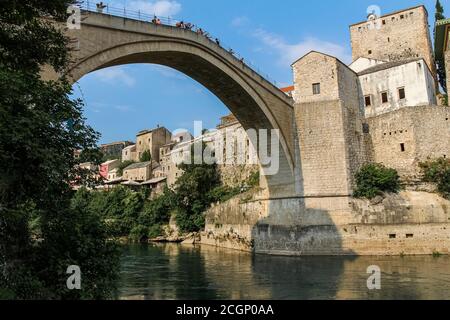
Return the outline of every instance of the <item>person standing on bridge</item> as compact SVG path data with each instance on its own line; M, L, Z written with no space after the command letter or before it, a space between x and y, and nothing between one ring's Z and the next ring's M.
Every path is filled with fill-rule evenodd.
M220 44L220 40L217 38L215 38L215 41L218 46L222 45Z
M152 18L152 23L156 25L161 25L161 20L155 15L153 19Z
M107 6L102 3L104 2L101 2L96 4L97 12L99 13L103 13L103 11L106 7Z
M202 35L204 35L204 32L202 28L198 28L197 30L197 34Z

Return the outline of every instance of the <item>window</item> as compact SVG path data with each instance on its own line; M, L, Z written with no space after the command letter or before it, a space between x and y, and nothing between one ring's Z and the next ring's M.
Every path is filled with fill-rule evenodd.
M388 103L388 93L386 92L382 92L381 95L381 99L382 103Z
M412 234L406 234L406 238L412 238L415 236Z
M368 50L368 54L371 55L372 54L372 50Z
M368 95L364 97L365 101L365 106L368 107L372 105L372 100L371 102L372 98L371 100L371 95Z
M402 100L406 98L405 89L406 88L399 88L398 91L398 95L400 100Z
M400 19L404 19L404 15L400 15Z
M400 144L401 152L405 152L406 151L405 144L403 143Z
M382 20L382 24L385 25L386 24L386 20Z
M396 234L389 234L389 238L392 239L396 239Z
M316 95L320 94L320 83L317 83L313 84L313 94Z

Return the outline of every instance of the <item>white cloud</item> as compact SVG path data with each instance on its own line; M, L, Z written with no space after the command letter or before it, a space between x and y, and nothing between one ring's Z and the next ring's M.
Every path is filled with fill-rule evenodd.
M106 111L110 112L111 110L115 110L121 112L130 112L135 110L135 108L131 106L127 105L113 105L101 102L94 102L89 104L90 109L94 112L97 113L106 112Z
M115 105L114 108L115 109L118 111L123 112L127 112L134 111L134 108L130 107L132 106L124 105Z
M185 80L187 76L186 76L172 68L161 65L151 65L150 67L151 71L155 71L156 72L162 76L166 78L180 80Z
M105 83L112 84L122 84L129 87L133 87L135 85L136 81L134 78L127 74L124 68L120 67L110 67L112 68L103 69L96 72L95 73L95 77L101 81Z
M351 62L351 57L344 46L330 42L321 40L313 37L309 37L298 43L292 44L288 43L284 38L279 35L267 31L260 28L253 31L253 36L260 40L264 44L275 51L280 57L279 63L283 65L290 65L298 59L312 50L324 53L337 57L345 63Z
M235 18L234 18L231 23L232 26L235 27L242 27L248 24L250 20L245 16L240 16Z
M140 11L144 13L152 15L154 14L158 16L166 17L173 16L179 13L182 7L180 3L174 0L162 0L152 1L138 0L134 0L127 3L127 9L136 11Z

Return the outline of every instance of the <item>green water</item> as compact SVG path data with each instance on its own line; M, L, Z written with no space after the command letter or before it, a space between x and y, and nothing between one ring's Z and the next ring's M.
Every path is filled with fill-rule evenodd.
M119 299L187 299L191 300L202 299L450 299L450 257L441 257L437 258L429 256L403 257L279 257L250 254L204 246L200 247L173 245L130 245L124 247L119 294ZM367 290L367 268L372 265L381 267L381 290Z

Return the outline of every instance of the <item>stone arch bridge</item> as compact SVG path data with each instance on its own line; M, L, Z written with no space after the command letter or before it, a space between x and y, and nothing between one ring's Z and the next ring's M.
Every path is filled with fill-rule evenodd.
M167 25L157 25L149 22L106 14L82 10L82 20L80 29L67 30L68 36L73 40L74 46L69 74L69 78L74 82L91 72L113 66L136 63L150 63L164 65L175 69L198 81L218 97L237 118L245 129L278 129L280 133L279 172L266 178L269 199L292 197L298 194L295 181L297 171L295 145L295 130L293 100L264 78L228 51L206 37L195 32Z

